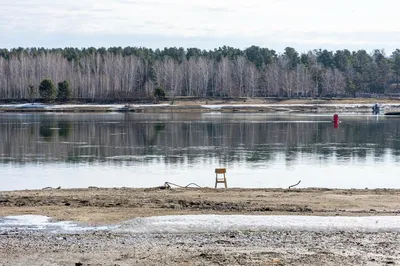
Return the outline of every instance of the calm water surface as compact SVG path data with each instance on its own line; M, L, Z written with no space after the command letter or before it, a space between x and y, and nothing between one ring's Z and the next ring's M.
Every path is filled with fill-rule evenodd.
M109 114L0 114L0 190L35 189L51 186L65 188L94 186L109 187L148 187L161 186L167 181L183 185L194 182L201 186L214 186L214 168L227 167L228 187L287 187L301 180L300 187L359 188L400 188L400 118L357 115L341 115L340 127L335 129L331 122L332 115L223 114L219 113L195 114L158 114L113 113Z

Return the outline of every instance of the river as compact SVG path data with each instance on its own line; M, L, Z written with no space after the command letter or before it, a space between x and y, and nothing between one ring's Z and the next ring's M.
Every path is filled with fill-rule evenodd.
M193 183L203 186L214 187L215 168L227 168L228 187L260 188L267 187L285 188L301 181L298 187L350 188L400 188L399 170L400 152L400 118L368 115L341 114L339 127L335 128L332 122L332 114L305 114L225 113L212 112L208 113L97 113L93 114L55 113L0 113L0 190L40 189L46 187L76 188L93 186L102 187L151 187L163 185L166 181L182 185Z

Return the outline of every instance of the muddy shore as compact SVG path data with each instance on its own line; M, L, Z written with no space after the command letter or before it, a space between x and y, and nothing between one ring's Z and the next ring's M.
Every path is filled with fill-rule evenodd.
M165 189L163 187L138 189L132 188L98 188L76 189L55 189L0 192L0 216L30 214L50 216L60 220L69 220L88 223L93 225L112 224L139 217L192 214L223 214L270 215L281 214L285 215L352 216L391 215L400 215L400 190L376 189L353 190L308 188L308 189L216 189L209 188Z
M359 232L314 232L292 231L248 232L237 232L214 233L164 234L136 235L132 234L115 234L100 232L90 234L52 235L40 233L32 234L12 234L0 236L0 264L5 265L131 265L301 265L396 265L400 262L399 245L400 233L386 232L367 233Z
M274 230L261 232L241 231L218 233L146 234L113 233L105 231L86 233L62 234L52 234L43 232L25 233L17 230L0 234L0 264L5 265L195 265L387 265L400 263L400 232L346 232L342 231L322 232L283 230ZM399 215L400 190L339 190L311 188L307 189L213 189L209 188L191 189L164 189L160 187L144 189L122 188L54 189L0 192L0 216L30 214L45 215L61 220L72 220L96 225L113 224L137 217L179 214L232 214L265 215L277 214L288 215L354 216Z

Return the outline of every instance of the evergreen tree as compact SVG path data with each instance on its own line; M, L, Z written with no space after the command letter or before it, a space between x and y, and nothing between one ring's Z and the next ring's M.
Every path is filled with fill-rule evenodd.
M300 61L299 55L297 51L294 48L290 47L286 47L285 50L284 54L283 54L285 58L289 61L289 68L291 69L295 69Z
M44 79L40 84L39 88L39 92L40 96L44 101L49 102L54 100L56 95L56 89L54 84L51 79Z
M154 91L154 95L155 101L156 103L160 101L158 100L162 100L164 99L166 95L164 89L161 87L157 87Z
M58 90L57 99L61 101L67 101L71 99L71 91L69 86L69 82L68 81L58 82Z
M392 68L394 73L396 77L396 89L399 89L399 85L400 79L399 81L400 73L400 50L398 49L396 49L392 54Z

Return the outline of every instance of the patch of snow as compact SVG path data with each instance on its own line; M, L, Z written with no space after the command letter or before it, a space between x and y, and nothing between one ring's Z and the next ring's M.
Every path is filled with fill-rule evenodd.
M91 227L78 224L73 222L67 221L52 221L51 217L36 215L22 215L18 216L8 216L1 218L0 216L0 232L19 231L48 231L54 233L83 231L104 230L110 227Z
M137 218L117 225L93 227L80 224L68 221L52 221L51 217L35 215L22 215L20 216L9 216L0 218L0 232L10 232L23 231L27 232L36 231L44 231L52 233L63 233L86 232L104 230L122 233L213 233L233 231L263 231L282 230L305 231L362 231L366 232L387 231L395 231L400 232L400 217L396 216L345 217L293 216L263 216L241 215L190 215Z
M223 107L233 107L232 105L228 106L230 105L202 105L199 107L210 109L221 109Z
M202 108L214 109L229 108L244 108L249 107L247 108L254 107L252 108L265 107L280 107L284 108L297 107L321 107L321 108L325 107L346 108L371 108L372 111L372 108L373 104L223 104L219 105L201 105ZM379 106L382 107L400 107L400 105L398 104L383 104Z
M57 105L52 105L48 106L48 109L64 109L83 108L109 108L116 109L124 107L126 105L120 104L55 104Z
M139 218L128 221L122 224L117 230L136 233L179 233L202 232L220 232L244 230L259 231L282 230L300 230L319 231L336 230L351 231L355 230L360 231L400 231L400 217L395 216L353 217L328 217L306 216L262 216L240 215L187 215L183 216L171 216L155 217Z
M19 216L10 216L4 217L4 220L1 220L0 223L3 226L14 226L25 225L38 226L42 226L49 223L50 219L50 218L45 216L29 215L23 215Z
M24 104L10 104L0 105L0 108L46 108L48 105L43 104L39 103L28 103Z
M131 108L146 107L159 107L170 106L170 104L127 104L129 105L123 104L52 104L32 103L28 103L24 104L6 104L0 105L0 108L11 108L9 109L16 108L14 109L23 108L34 108L57 109L62 109L85 108L101 108L120 109L126 107L124 106L128 106Z
M171 106L171 104L131 104L133 105L129 105L129 107L164 107Z

